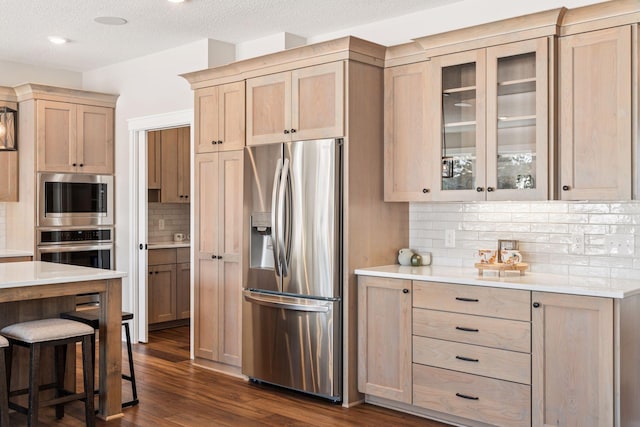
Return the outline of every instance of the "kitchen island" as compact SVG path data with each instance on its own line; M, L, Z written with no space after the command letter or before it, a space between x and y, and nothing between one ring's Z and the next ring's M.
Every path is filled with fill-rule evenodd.
M100 381L99 417L108 420L122 416L121 405L121 324L122 289L121 278L127 276L124 272L37 261L0 263L0 328L12 323L50 317L56 317L60 312L75 308L75 295L86 293L98 293L100 300L99 363Z
M540 426L545 425L622 426L640 424L640 407L635 403L640 391L640 280L625 280L540 274L480 276L476 270L445 267L409 267L391 265L354 270L358 280L358 368L358 385L367 402L463 426Z

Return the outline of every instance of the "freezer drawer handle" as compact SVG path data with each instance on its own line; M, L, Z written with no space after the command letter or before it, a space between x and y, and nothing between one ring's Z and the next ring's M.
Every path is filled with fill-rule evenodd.
M456 355L456 357L455 358L462 361L471 362L479 362L479 359L471 358L463 356Z
M456 326L456 328L454 329L467 332L479 332L479 329L475 328L471 328L465 327Z
M474 298L458 297L454 298L459 301L468 302L479 302L479 300Z
M246 301L260 305L269 307L308 312L318 312L325 313L329 311L329 307L320 305L311 305L301 304L287 303L259 297L251 294L245 294L244 297Z
M479 400L479 397L471 396L460 393L456 393L456 396L462 398L472 400Z

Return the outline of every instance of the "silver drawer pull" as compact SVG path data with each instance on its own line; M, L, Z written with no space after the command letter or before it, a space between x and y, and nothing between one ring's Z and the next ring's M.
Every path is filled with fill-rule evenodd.
M464 327L456 326L456 328L454 329L467 332L479 332L479 329L473 328Z
M479 400L479 397L471 396L459 393L456 393L456 396L462 398L472 400Z
M456 356L456 359L469 362L479 362L479 359L477 359L461 356Z

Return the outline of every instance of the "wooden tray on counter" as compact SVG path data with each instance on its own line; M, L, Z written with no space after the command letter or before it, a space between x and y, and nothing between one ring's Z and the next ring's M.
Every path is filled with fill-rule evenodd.
M496 263L475 263L474 267L478 269L480 275L484 275L484 270L497 271L499 272L499 274L505 271L519 271L520 275L524 275L529 266L528 263L524 263L519 263L514 264Z

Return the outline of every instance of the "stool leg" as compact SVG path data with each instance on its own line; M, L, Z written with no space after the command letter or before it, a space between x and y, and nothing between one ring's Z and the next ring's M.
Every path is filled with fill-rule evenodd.
M0 427L9 427L8 399L8 392L6 375L5 362L5 349L0 349Z
M92 340L95 346L95 334L83 336L82 346L83 374L85 397L85 407L86 427L95 427L94 395L94 374L92 352Z
M30 351L30 363L29 386L29 398L28 421L28 427L34 427L38 425L39 388L40 354L41 347L39 343L32 343Z
M65 345L57 345L54 349L56 388L56 397L63 397L65 388L64 384L66 368L66 353L67 349ZM64 417L64 404L59 404L55 406L56 419L60 419Z
M123 375L123 379L129 380L131 382L132 394L132 400L128 402L123 403L122 407L128 407L137 405L139 403L137 395L137 391L132 351L132 347L129 324L124 321L123 325L125 329L126 340L128 356L129 370L130 374L129 376Z

